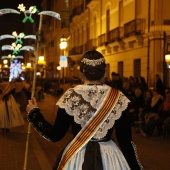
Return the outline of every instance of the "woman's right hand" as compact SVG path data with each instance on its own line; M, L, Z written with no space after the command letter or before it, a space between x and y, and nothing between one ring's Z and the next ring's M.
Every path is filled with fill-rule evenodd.
M37 102L35 98L34 97L30 100L28 100L28 104L26 108L27 113L29 113L33 108L37 108Z

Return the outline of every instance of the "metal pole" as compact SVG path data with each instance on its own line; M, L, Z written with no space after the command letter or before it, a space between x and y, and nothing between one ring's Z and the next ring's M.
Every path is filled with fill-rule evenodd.
M38 61L39 49L39 43L40 43L38 39L37 42L37 49L35 58L34 71L33 81L32 90L31 98L33 98L35 93L36 83L36 77L37 65ZM27 136L26 145L25 152L24 165L23 169L25 170L27 169L28 155L29 141L30 137L31 125L29 122L28 127ZM39 33L40 33L42 25L42 15L40 15L39 25L38 32ZM38 36L40 36L39 34Z

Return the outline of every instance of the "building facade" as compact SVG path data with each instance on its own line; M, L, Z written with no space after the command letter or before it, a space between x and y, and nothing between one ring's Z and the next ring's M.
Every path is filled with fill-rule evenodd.
M79 64L82 55L86 50L95 49L101 52L105 57L107 65L107 72L106 76L111 79L111 72L117 72L122 77L128 77L132 76L136 77L143 76L150 87L154 87L155 74L159 74L166 84L169 87L168 71L165 61L165 55L168 51L169 38L170 34L170 19L169 10L170 0L72 0L68 1L68 0L63 1L55 0L52 5L52 10L59 12L61 15L61 21L50 21L46 29L46 41L53 42L50 50L50 54L45 50L50 60L55 63L59 63L59 56L61 51L59 48L60 39L62 35L68 38L67 54L72 64L69 64L65 71L65 76L75 76L80 77ZM53 29L49 32L47 31L49 28L49 24Z

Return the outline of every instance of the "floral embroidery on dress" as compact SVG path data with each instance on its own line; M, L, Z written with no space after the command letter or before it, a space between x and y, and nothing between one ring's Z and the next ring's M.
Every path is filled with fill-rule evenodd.
M84 127L85 125L96 112L98 107L99 109L103 102L106 98L109 92L111 87L110 87L106 85L79 85L75 87L68 89L64 94L59 100L57 103L58 107L64 108L69 115L74 116L74 120L76 123L81 125L81 127ZM109 129L113 127L115 120L119 119L122 113L127 107L128 103L130 102L128 98L122 93L121 92L114 107L107 118L104 121L100 127L97 131L93 138L100 139L104 137L107 133Z

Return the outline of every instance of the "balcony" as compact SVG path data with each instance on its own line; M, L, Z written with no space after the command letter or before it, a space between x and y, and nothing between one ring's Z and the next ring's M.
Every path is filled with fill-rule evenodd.
M96 39L91 39L86 42L85 47L85 51L89 50L96 49L98 45L97 39L98 41L97 37Z
M73 9L72 10L70 16L70 20L71 22L72 18L76 16L77 15L81 15L79 14L83 13L84 9L84 5L82 3L81 5L76 7Z
M106 34L103 34L99 36L98 39L98 45L101 46L105 45L106 43Z
M124 25L124 36L125 38L133 35L142 35L140 34L144 33L145 21L144 19L137 19L133 20L125 24Z
M72 48L69 52L69 55L78 55L83 53L83 45L79 46L77 46Z
M111 30L106 34L107 38L106 38L108 43L113 43L111 42L119 41L122 37L123 28L119 27L116 28L112 30Z

